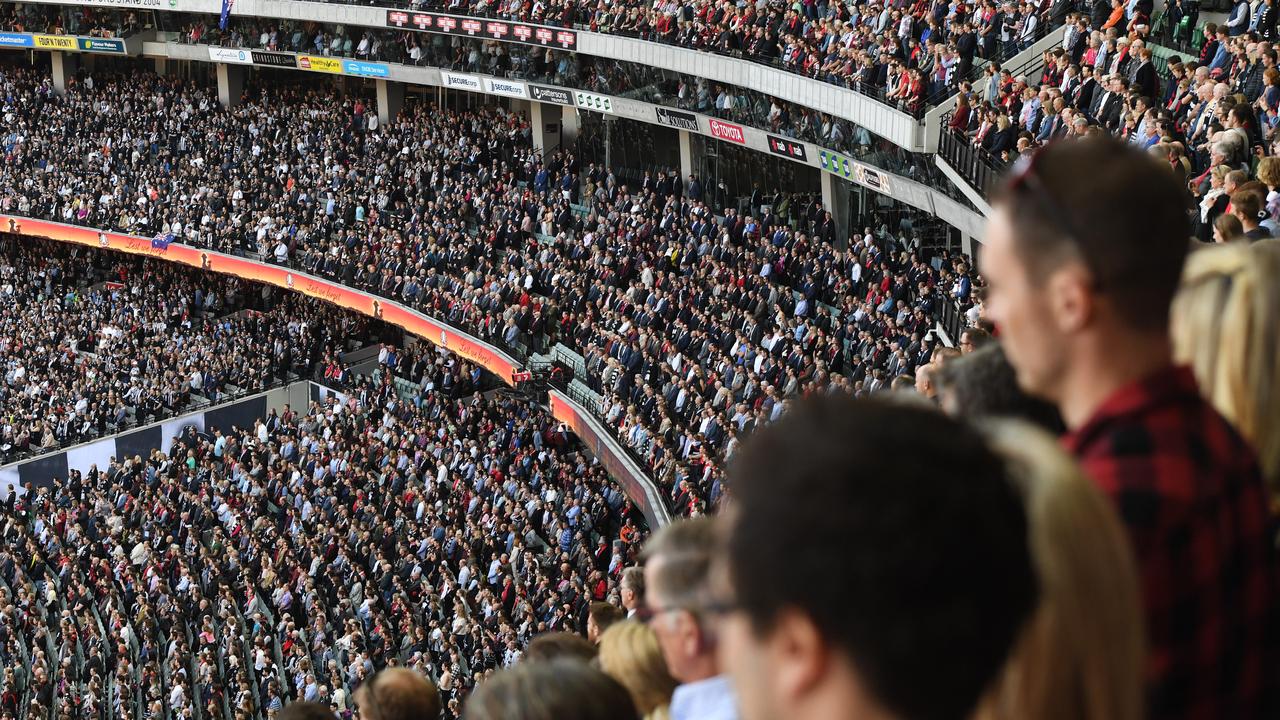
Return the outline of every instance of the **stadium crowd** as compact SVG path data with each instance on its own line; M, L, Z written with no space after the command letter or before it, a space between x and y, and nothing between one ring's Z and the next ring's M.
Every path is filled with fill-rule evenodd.
M634 191L566 152L536 157L518 120L494 111L449 114L423 105L382 128L357 98L326 106L303 91L256 90L232 112L172 80L96 78L58 99L17 72L5 78L15 130L6 140L5 201L37 216L85 212L83 221L261 255L406 301L512 350L561 343L583 355L606 417L647 460L685 513L702 516L730 485L733 513L677 520L643 542L620 493L539 408L502 396L453 397L432 389L401 399L391 373L432 364L427 351L386 349L372 378L338 374L347 394L228 433L182 436L170 458L157 452L7 499L0 534L0 647L18 671L5 677L0 702L69 714L129 704L147 718L355 713L365 720L454 717L521 719L981 717L1158 718L1273 718L1279 701L1280 609L1277 592L1276 285L1280 240L1194 248L1184 178L1145 149L1103 134L1031 148L996 190L981 259L984 295L956 349L934 350L920 333L940 304L979 295L965 258L920 259L889 238L857 237L842 251L820 206L797 229L771 222L764 208L714 217L697 178L646 177ZM1208 150L1212 159L1241 141L1235 105ZM1259 198L1236 188L1231 213L1258 223ZM23 115L32 109L74 142L52 143ZM139 178L106 188L87 170ZM875 392L913 383L923 398Z
M44 242L25 243L0 235L0 405L5 409L0 428L0 456L6 463L18 457L121 432L126 428L171 416L199 403L218 402L234 394L259 391L284 379L289 372L305 375L326 347L334 347L352 326L326 323L331 314L323 305L291 294L266 313L254 310L262 298L250 297L242 283L233 279L202 277L178 266L144 265L129 256L100 254ZM304 311L315 319L299 322Z
M251 428L186 429L169 452L119 459L0 498L0 650L6 670L0 686L0 713L13 718L273 718L286 701L315 700L347 718L354 710L352 693L369 675L388 666L410 667L438 681L450 718L477 679L516 660L532 635L551 630L584 631L589 602L609 599L641 536L630 517L627 499L544 411L523 400L435 387L408 401L395 392L387 350L378 374L339 378L348 388L300 412L274 412ZM302 306L274 311L296 326L322 321L355 333L359 320ZM442 352L429 362L445 373L465 365ZM164 274L164 263L149 261L147 269Z
M62 98L36 73L16 70L5 75L8 117L0 210L141 234L173 233L180 241L230 252L251 252L409 304L506 348L543 350L561 342L585 359L591 386L603 396L602 412L657 476L681 513L703 513L719 499L723 462L749 428L777 417L788 400L827 386L873 392L928 361L934 342L931 330L945 303L973 304L972 266L962 257L918 258L900 239L866 233L848 249L838 249L830 211L816 205L805 210L800 228L789 227L755 196L746 212L707 206L699 178L658 173L629 188L601 166L582 167L567 149L540 158L531 147L526 122L499 110L441 111L430 105L413 105L385 127L359 97L336 104L312 90L267 87L230 112L221 108L208 90L153 76L90 76Z
M1079 5L1075 0L1034 3L988 0L970 5L936 0L906 4L886 2L804 2L790 6L777 3L734 3L694 0L689 2L600 4L571 2L543 3L442 0L438 2L386 3L390 6L514 20L622 35L753 60L869 94L917 114L948 94L982 62L1011 56L1066 20L1067 13ZM38 8L12 11L9 28L72 34L85 27L123 37L139 29L136 13L121 14L95 8L59 9ZM301 23L295 28L300 38L291 48L377 60L379 45L390 51L389 35L373 29L328 31L316 23ZM1150 23L1152 0L1125 3L1122 18L1126 28ZM213 33L219 23L215 20L200 23L197 34ZM431 43L409 33L405 50ZM276 22L265 23L265 31L276 41Z
M984 2L971 5L934 1L905 4L884 2L727 3L702 0L687 2L600 4L503 2L445 0L406 3L409 7L516 20L619 34L742 58L786 68L792 72L875 95L917 113L931 97L943 94L974 68L976 61L1010 56L1040 37L1046 28L1060 25L1074 0L1038 3ZM1134 23L1150 17L1151 3L1129 3Z
M1157 59L1142 32L1127 32L1119 24L1100 22L1099 14L1073 13L1062 45L1045 52L1043 71L1033 79L989 65L985 78L964 89L949 125L1002 166L1054 140L1106 133L1123 139L1165 161L1186 187L1197 235L1202 241L1269 237L1280 230L1279 164L1280 70L1276 66L1276 25L1280 18L1269 3L1260 3L1237 25L1207 23L1198 56Z

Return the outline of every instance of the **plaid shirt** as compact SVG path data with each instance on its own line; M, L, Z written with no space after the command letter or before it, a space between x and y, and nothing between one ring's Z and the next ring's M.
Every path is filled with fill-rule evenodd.
M1128 530L1138 560L1148 633L1148 718L1238 719L1263 718L1264 696L1273 691L1280 668L1274 641L1276 610L1275 568L1261 476L1254 452L1224 418L1201 397L1190 369L1170 367L1114 393L1085 425L1063 439L1067 449L1077 457L1088 474L1112 497Z

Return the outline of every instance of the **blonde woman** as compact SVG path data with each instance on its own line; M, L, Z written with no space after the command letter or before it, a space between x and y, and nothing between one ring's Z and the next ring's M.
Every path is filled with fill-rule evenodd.
M994 450L1006 460L1022 489L1027 508L1031 548L1040 586L1041 602L1025 628L1003 672L974 715L979 720L1142 720L1145 655L1136 566L1124 530L1111 504L1083 474L1049 434L1023 423L1002 420L982 428Z
M643 720L666 720L669 716L669 707L672 695L678 683L669 673L656 634L647 625L634 621L624 621L610 626L600 637L598 661L601 669L624 685L630 694Z
M1183 274L1182 283L1173 303L1171 319L1175 361L1192 366L1201 391L1255 448L1270 492L1273 515L1280 507L1280 358L1275 349L1280 346L1280 282L1280 240L1272 239L1251 244L1231 243L1204 248L1189 255Z

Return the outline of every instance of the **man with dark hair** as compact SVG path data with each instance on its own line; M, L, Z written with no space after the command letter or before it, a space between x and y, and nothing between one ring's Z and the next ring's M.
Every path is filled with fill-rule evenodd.
M393 667L382 670L358 687L353 695L359 714L359 720L434 720L440 716L441 704L439 692L434 683L419 673L400 667Z
M600 636L612 625L624 618L622 610L616 606L606 602L596 601L589 604L586 628L587 640L593 644L598 644Z
M959 340L959 347L962 354L967 354L972 353L988 344L992 339L990 333L976 326L964 329L961 333Z
M1270 238L1272 233L1265 227L1260 224L1265 215L1262 211L1265 199L1258 193L1250 190L1242 190L1231 194L1231 206L1232 212L1240 221L1244 231L1243 237L1252 242L1259 240Z
M781 420L758 431L735 456L731 474L736 500L728 519L725 544L735 608L722 622L723 652L746 716L754 720L892 718L951 720L967 717L1001 667L1037 596L1023 506L1002 462L973 430L928 407L827 395L798 402Z
M1168 314L1190 243L1182 192L1169 170L1131 146L1106 137L1050 145L1016 167L996 196L981 259L988 288L987 315L994 323L1022 388L1057 405L1070 432L1063 442L1102 489L1112 497L1130 533L1141 571L1149 644L1149 716L1164 718L1257 718L1277 672L1274 646L1267 634L1275 613L1274 570L1259 468L1254 453L1237 433L1200 395L1192 371L1172 365Z

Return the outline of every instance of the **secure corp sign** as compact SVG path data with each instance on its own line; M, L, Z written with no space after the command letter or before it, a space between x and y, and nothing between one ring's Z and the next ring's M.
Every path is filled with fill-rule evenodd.
M519 98L527 98L528 95L525 84L518 82L504 79L494 78L487 78L483 81L487 92L493 94Z
M471 91L481 91L481 84L478 76L460 74L446 71L441 71L444 86L447 88L459 88Z

